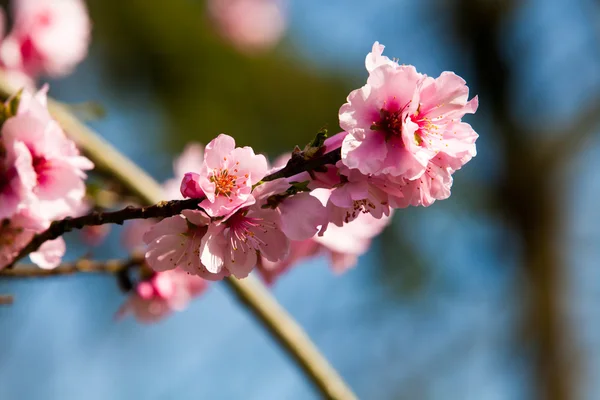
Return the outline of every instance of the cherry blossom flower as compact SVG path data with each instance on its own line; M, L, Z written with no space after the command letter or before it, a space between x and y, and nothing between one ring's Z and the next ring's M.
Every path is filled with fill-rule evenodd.
M274 181L266 183L257 187L255 193L257 201L252 200L238 209L235 213L216 223L211 223L203 240L200 251L201 263L205 266L207 274L213 274L212 278L202 275L205 279L217 280L230 274L238 278L246 278L256 265L259 255L272 262L283 260L288 255L289 247L289 239L282 231L281 212L277 209L263 208L270 194L274 192L273 187L281 187L281 182Z
M284 34L286 26L286 18L283 5L281 0L208 0L208 6L209 14L216 23L220 33L240 50L247 53L253 53L268 50L276 44Z
M203 168L196 177L198 185L206 197L199 205L212 217L224 216L230 214L243 204L248 205L254 201L251 193L252 187L264 177L268 169L266 158L261 155L255 155L251 147L236 148L234 139L227 135L221 134L207 145L205 151Z
M180 311L184 309L192 298L196 297L203 293L207 288L208 282L197 276L189 274L179 268L162 272L153 273L150 278L137 284L134 292L121 307L117 314L118 319L132 313L138 322L151 323L156 322L169 315L174 311Z
M173 269L178 267L187 272L194 275L213 277L213 275L205 273L206 269L200 262L200 249L204 237L209 229L210 218L204 212L196 210L184 210L181 215L166 218L153 225L143 236L143 240L148 246L145 258L147 263L153 270L160 272ZM220 277L226 276L225 271Z
M382 47L376 43L366 62L370 75L365 86L352 92L340 110L340 126L348 133L342 145L342 161L347 167L359 170L362 174L387 175L411 181L421 177L427 171L430 160L442 153L448 167L456 170L476 154L475 143L477 135L469 125L460 121L465 114L475 112L477 108L477 96L468 102L468 89L464 80L451 72L445 72L435 79L418 73L414 67L396 64L381 55Z
M8 168L5 180L10 180L10 189L2 194L20 194L19 202L21 207L27 206L40 220L49 221L74 215L81 206L85 193L84 179L87 177L84 171L94 168L92 162L80 155L73 141L67 138L57 122L52 119L47 111L45 94L47 89L43 89L34 96L27 92L23 92L17 115L6 120L1 128L1 141L7 153L7 160L14 160L14 169ZM14 197L8 196L10 200L14 201Z
M12 30L2 43L0 47L0 59L4 67L10 71L21 71L29 77L36 77L41 74L54 77L62 76L70 73L75 66L85 58L90 38L90 23L84 2L80 0L16 0L13 4L13 14L14 24Z

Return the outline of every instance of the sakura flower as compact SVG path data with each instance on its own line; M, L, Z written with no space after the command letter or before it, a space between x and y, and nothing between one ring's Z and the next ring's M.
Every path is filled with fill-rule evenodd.
M379 220L384 215L388 216L390 213L390 207L387 193L380 187L385 185L385 180L377 177L364 175L357 170L349 170L340 163L338 163L343 179L341 183L331 190L327 205L330 214L328 219L335 225L341 226L355 219L361 214L369 214ZM320 197L322 201L324 197Z
M460 121L465 114L475 112L477 108L477 96L468 102L468 89L464 80L451 72L444 72L436 79L419 74L412 66L401 66L382 58L375 45L367 64L370 74L366 85L350 94L347 103L340 108L340 126L348 132L342 146L342 161L348 167L357 169L364 174L384 174L409 180L415 180L425 173L429 161L440 153L444 153L448 163L455 170L475 155L475 142L477 135L469 125Z
M0 59L5 68L12 71L23 71L27 76L34 77L43 74L54 77L61 76L69 73L86 56L90 34L90 23L84 2L80 0L15 0L13 7L13 12L14 25L11 32L5 39L0 47Z
M51 119L46 107L45 89L33 96L27 92L23 93L16 116L10 118L2 124L1 135L2 146L7 150L7 160L14 160L14 170L9 169L7 177L11 179L9 193L20 195L19 202L34 212L40 220L49 221L74 214L81 205L85 194L84 171L93 168L93 164L86 158L80 155L74 143L67 138L57 122Z
M417 127L408 117L416 111L418 106L418 86L423 77L411 66L398 66L382 65L372 71L366 85L350 93L347 103L340 108L340 126L348 133L342 145L342 161L348 168L357 169L364 174L378 174L385 173L394 176L402 176L407 179L415 179L422 174L428 161L434 153L413 144Z
M140 322L148 323L156 322L175 311L180 311L184 309L192 298L201 294L207 289L207 282L198 276L191 275L180 269L174 269L166 271L152 274L150 278L137 284L134 292L128 299L118 312L116 317L123 317L131 313Z
M255 155L251 147L236 148L234 139L227 135L221 134L207 145L205 151L203 168L195 178L200 189L204 192L206 199L199 204L211 217L216 217L228 215L243 204L249 205L254 199L251 193L252 187L264 177L268 169L266 158L261 155Z
M144 234L143 239L148 246L145 258L147 263L154 271L161 272L179 267L188 273L201 276L213 277L213 274L207 274L205 269L200 260L200 248L209 227L210 220L202 211L194 210L185 210L182 214L164 219L155 224ZM219 277L227 276L225 270Z
M201 275L207 279L218 280L225 274L231 274L238 278L246 278L255 266L259 256L273 262L282 260L287 256L289 249L289 240L282 230L281 223L281 214L278 209L262 208L271 192L270 187L280 184L277 182L269 182L260 186L255 190L258 202L250 201L248 205L244 204L237 211L220 222L211 224L204 238L200 252L201 262L205 266L207 274L212 274L213 278Z
M221 34L228 39L240 50L247 53L251 53L268 50L280 40L286 28L286 19L283 5L281 0L209 0L208 5L209 14L216 23Z

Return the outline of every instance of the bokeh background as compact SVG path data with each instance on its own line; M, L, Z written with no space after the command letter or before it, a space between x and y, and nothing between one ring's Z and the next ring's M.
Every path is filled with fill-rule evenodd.
M72 76L52 83L51 95L67 102L96 101L104 107L106 116L89 124L159 180L172 176L171 161L189 140L207 142L223 131L273 157L309 140L322 126L337 133L337 112L349 91L365 83L364 57L376 40L386 45L386 53L432 76L449 69L464 77L480 100L480 110L468 119L479 134L478 156L456 175L451 198L428 208L400 210L356 268L336 277L322 258L298 265L273 287L273 292L362 399L600 399L600 213L598 206L600 187L600 3L590 0L404 0L340 1L290 0L284 6L286 28L282 39L271 48L247 50L230 42L209 16L205 0L89 0L88 4L94 25L91 54ZM319 397L295 366L222 284L215 284L186 310L153 325L140 325L131 318L116 323L113 316L125 298L110 276L72 276L0 282L0 293L14 293L15 305L0 308L0 399L311 399ZM87 250L100 259L125 256L116 228L101 248L87 249L74 234L73 256Z

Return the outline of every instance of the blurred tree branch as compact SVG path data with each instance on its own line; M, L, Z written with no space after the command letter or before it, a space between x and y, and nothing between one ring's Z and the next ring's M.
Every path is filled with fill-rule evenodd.
M511 113L511 96L508 90L511 86L513 65L506 63L500 47L503 37L501 33L507 19L518 3L511 1L455 0L456 27L459 37L465 46L473 55L478 86L489 103L495 125L500 129L505 155L505 168L502 180L496 191L503 213L520 237L524 245L522 259L526 282L523 286L523 299L527 302L525 310L525 337L534 350L533 361L537 398L545 400L566 400L572 398L573 386L566 350L568 334L565 329L566 324L561 315L563 268L559 244L562 226L556 170L578 150L579 140L567 135L560 135L557 142L538 145L540 138L533 139L532 134L513 121ZM592 130L586 125L595 119L584 114L580 120L584 123L578 134L585 138ZM568 151L560 150L566 158L556 157L556 146L564 146L569 142Z
M99 273L114 274L127 269L143 264L145 259L143 254L132 254L131 258L123 259L118 259L103 261L96 261L87 259L83 259L70 263L64 263L53 269L41 269L35 265L25 264L20 264L12 269L5 269L0 271L0 279L7 278L17 278L44 277L64 275L70 275L78 273Z

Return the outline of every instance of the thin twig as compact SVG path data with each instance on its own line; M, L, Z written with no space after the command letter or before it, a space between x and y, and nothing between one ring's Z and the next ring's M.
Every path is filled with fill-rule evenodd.
M5 269L0 272L0 279L5 278L26 278L45 277L61 275L71 275L77 273L98 273L113 274L140 265L144 262L144 256L141 254L135 254L127 259L118 259L103 261L95 261L87 259L83 259L70 263L64 263L53 269L41 269L33 265L18 265L12 269Z
M262 316L259 320L288 353L302 368L306 373L309 369L313 373L307 373L307 377L325 398L339 400L352 400L357 398L340 376L335 371L294 320L277 302L259 281L248 278L243 281L230 277L227 282L236 289L236 294L253 314ZM80 122L61 104L49 99L48 104L51 113L69 135L96 165L112 172L116 178L144 203L153 204L161 201L162 189L158 183L111 145L99 137L96 133ZM14 92L14 88L0 75L0 91L6 95ZM271 321L267 325L265 318Z

